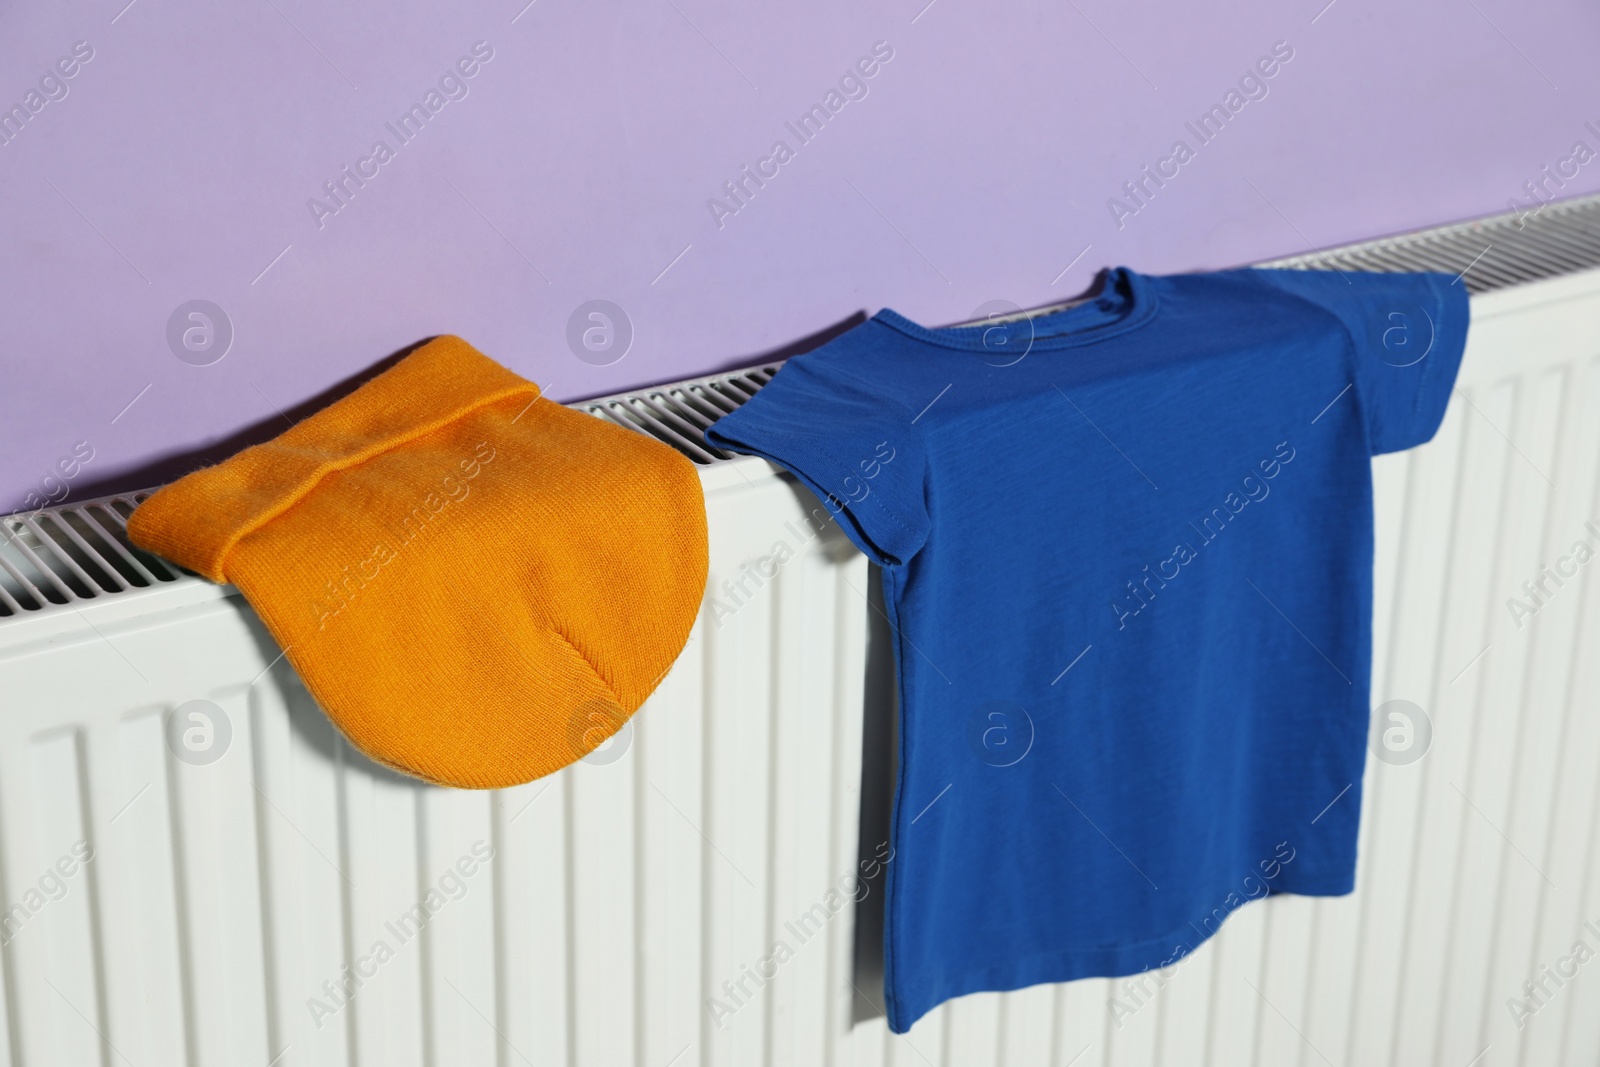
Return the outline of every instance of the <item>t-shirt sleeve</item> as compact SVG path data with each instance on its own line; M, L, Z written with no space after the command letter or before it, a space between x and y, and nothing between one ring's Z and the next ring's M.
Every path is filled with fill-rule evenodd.
M1450 275L1437 273L1384 273L1284 270L1255 270L1255 274L1268 283L1319 306L1339 317L1354 344L1354 386L1359 392L1374 455L1407 449L1430 440L1440 425L1452 391L1468 332L1469 304L1465 284Z
M727 450L761 456L791 471L826 504L852 541L877 563L891 565L907 562L925 541L929 526L925 489L926 458L919 431L901 404L816 365L815 357L795 357L749 401L711 426L704 435L709 443Z

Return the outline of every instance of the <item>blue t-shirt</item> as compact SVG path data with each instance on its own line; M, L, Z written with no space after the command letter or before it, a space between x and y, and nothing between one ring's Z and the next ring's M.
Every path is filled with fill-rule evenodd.
M1331 896L1352 891L1369 710L1373 543L1370 456L1420 445L1436 432L1451 392L1469 324L1466 288L1447 275L1243 270L1159 278L1116 269L1096 300L1026 322L927 329L889 310L786 366L749 402L711 427L708 441L780 463L835 508L844 531L880 567L893 627L902 719L884 933L889 1024L896 1033L955 995L1167 967L1211 935L1237 906L1276 891Z

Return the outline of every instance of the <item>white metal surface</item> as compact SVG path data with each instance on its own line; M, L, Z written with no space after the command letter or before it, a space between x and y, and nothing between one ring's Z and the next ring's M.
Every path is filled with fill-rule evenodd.
M710 1023L702 994L770 952L773 916L798 916L855 866L868 583L866 563L832 527L815 535L804 505L820 506L755 460L705 470L716 589L726 580L743 585L701 621L680 661L627 733L592 761L526 787L490 794L428 788L370 764L340 741L237 595L191 578L13 616L0 623L0 880L8 906L50 881L5 940L3 1063L299 1064L752 1063L787 1046L808 1063L849 1013L850 914L833 917L769 983L770 997L738 1007L721 1032ZM215 702L232 732L222 757L206 765L180 759L164 738L162 714L193 698ZM93 856L67 877L48 874L81 841ZM346 1007L338 995L347 964L363 979ZM439 890L419 935L404 917Z
M1409 698L1432 717L1432 748L1409 767L1369 761L1357 894L1337 900L1281 898L1245 906L1164 984L1094 980L953 1001L898 1039L884 1030L871 937L857 950L854 906L828 907L873 853L888 754L882 727L881 619L869 603L873 575L835 529L809 537L813 498L757 459L704 463L713 556L708 604L687 650L624 741L549 779L492 795L427 788L369 764L335 736L239 597L188 576L93 595L51 596L28 569L29 542L15 529L2 581L18 608L0 620L0 918L0 1064L267 1065L950 1065L1500 1065L1593 1064L1600 1056L1600 962L1573 960L1575 941L1599 952L1600 597L1588 562L1518 624L1506 603L1570 549L1600 512L1600 271L1478 295L1459 391L1433 444L1377 461L1378 563L1374 701ZM222 757L207 765L180 759L164 738L162 714L194 698L222 707L233 733ZM1549 992L1517 1028L1506 1002L1542 978ZM23 576L51 606L28 609ZM868 880L866 916L882 888Z

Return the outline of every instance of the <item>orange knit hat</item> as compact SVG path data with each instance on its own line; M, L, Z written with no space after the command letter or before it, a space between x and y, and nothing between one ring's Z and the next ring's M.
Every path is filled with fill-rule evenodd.
M708 567L706 518L700 482L690 461L659 442L540 398L538 387L501 367L455 336L432 341L360 388L280 435L156 492L133 513L128 529L134 543L243 592L333 723L371 759L432 783L492 789L526 782L572 763L611 736L651 693L685 645L701 602Z

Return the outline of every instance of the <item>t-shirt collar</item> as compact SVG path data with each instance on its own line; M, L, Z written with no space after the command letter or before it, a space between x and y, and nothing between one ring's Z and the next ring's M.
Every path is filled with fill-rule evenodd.
M951 348L978 351L993 351L1000 340L993 331L1005 331L1009 342L1028 342L1030 349L1049 349L1089 344L1136 329L1149 321L1157 311L1157 298L1149 279L1125 266L1109 271L1101 292L1086 302L1059 311L1009 323L983 324L936 328L924 326L886 307L871 320L928 343Z

